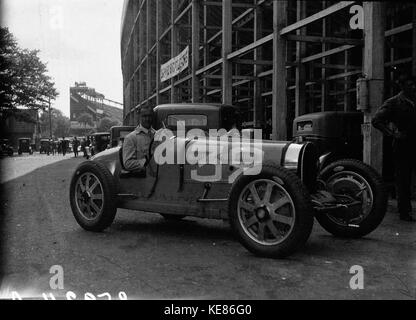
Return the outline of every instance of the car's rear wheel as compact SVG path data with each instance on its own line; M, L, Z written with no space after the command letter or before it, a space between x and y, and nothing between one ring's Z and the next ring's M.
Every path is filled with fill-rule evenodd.
M356 238L365 236L375 230L381 223L386 213L388 197L385 186L379 174L370 166L360 161L348 159L335 162L325 168L320 175L320 180L324 181L328 191L335 195L345 195L361 203L357 211L352 216L347 219L337 214L318 214L316 217L318 221L325 230L336 236L348 238Z
M117 209L116 202L116 185L113 177L107 168L101 163L90 161L82 163L78 168L73 176L70 187L70 199L71 207L74 217L81 227L88 231L100 232L109 227L112 223L115 217Z
M293 253L305 244L311 233L314 219L309 193L296 175L282 168L275 167L271 166L263 166L261 173L255 176L241 176L234 184L231 192L229 206L230 223L233 230L242 244L250 251L259 256L282 258Z

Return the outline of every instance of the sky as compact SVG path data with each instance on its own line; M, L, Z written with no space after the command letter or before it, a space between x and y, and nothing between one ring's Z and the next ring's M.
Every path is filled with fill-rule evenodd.
M52 107L60 110L69 117L70 106L69 89L76 82L85 81L89 87L93 87L108 98L122 103L123 99L120 47L120 31L123 0L1 0L1 25L7 27L17 40L20 47L30 49L40 49L40 59L48 65L49 75L53 78L60 95L53 103Z

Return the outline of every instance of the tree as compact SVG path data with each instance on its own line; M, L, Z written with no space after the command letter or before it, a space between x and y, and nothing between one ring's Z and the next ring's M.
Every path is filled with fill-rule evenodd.
M48 70L46 64L41 61L38 55L40 50L29 50L19 48L14 37L7 28L0 27L0 99L2 103L0 107L1 118L4 119L12 115L18 115L17 109L23 107L27 109L45 109L47 104L52 100L55 100L58 95L55 85L50 76L47 75Z
M93 126L94 122L93 123L93 118L90 114L86 113L82 113L77 119L77 120L80 124L84 124L85 133L87 130L87 125L92 126Z
M51 119L52 125L52 134L56 137L61 137L69 135L70 127L70 119L63 114L62 111L56 109L52 109ZM45 111L40 115L39 120L40 128L41 132L44 137L50 137L49 111Z
M100 120L97 128L99 132L106 132L110 131L111 127L116 126L121 124L119 122L107 117L104 117L104 118Z

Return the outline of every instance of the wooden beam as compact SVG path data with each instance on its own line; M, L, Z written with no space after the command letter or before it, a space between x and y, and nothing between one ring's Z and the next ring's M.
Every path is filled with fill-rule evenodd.
M345 66L340 64L326 64L318 63L314 63L313 62L312 67L317 68L329 69L344 70L345 68ZM362 68L361 66L352 65L348 65L347 68L347 69L352 70L356 70Z
M364 45L363 40L359 39L343 38L334 37L316 36L300 35L296 34L298 35L287 35L287 40L292 41L306 42L317 43L326 43L341 44L362 45Z
M385 3L381 2L364 2L364 33L365 37L364 60L364 73L369 80L369 99L370 109L364 113L364 123L363 127L364 143L364 161L372 166L381 174L383 167L383 137L380 131L374 128L371 124L372 119L375 113L382 104L384 97L384 60L385 20Z
M153 0L146 0L146 31L147 35L146 37L147 42L146 49L147 47L146 75L147 79L146 86L146 97L150 96L151 88L151 60L149 54L151 46L151 23L152 19L151 12L151 2L149 2Z
M161 81L160 76L161 56L161 52L160 39L159 41L161 31L162 29L162 1L164 0L156 0L156 94L156 105L159 105L161 103L160 94Z
M177 25L175 25L175 20L177 13L178 4L178 0L171 0L171 21L172 25L171 34L171 58L177 56L179 52L178 41L179 34ZM178 102L178 98L177 91L175 87L175 81L174 76L171 80L171 103L173 103Z
M287 108L286 75L286 61L287 57L286 54L287 44L285 39L281 35L281 31L287 24L287 1L282 1L274 0L273 4L273 78L272 91L273 91L272 114L272 126L273 130L272 137L275 140L287 140Z
M210 70L215 67L223 63L223 59L221 58L206 66L200 69L195 73L198 75L199 75Z
M222 100L223 104L232 104L232 62L226 57L231 53L232 49L232 1L222 1L222 25L223 29L222 36L222 60L223 58L222 67Z
M235 63L251 65L272 66L273 62L272 60L268 60L254 59L255 60L249 59L234 59L233 62Z
M310 16L284 28L280 31L280 35L284 35L303 27L304 27L314 22L318 21L335 13L350 6L356 2L354 1L342 1L330 7Z
M321 71L321 80L322 78L321 87L321 111L324 112L327 107L328 99L328 83L326 79L327 74L327 70L323 67ZM326 38L328 33L330 33L329 27L328 24L328 19L324 17L322 24L322 38ZM328 51L327 50L328 46L325 42L323 43L322 44L322 52ZM329 59L325 57L323 57L321 61L322 65L326 65ZM322 9L324 10L327 4L327 1L322 1Z
M302 59L301 62L304 63L305 63L316 60L335 54L351 49L355 47L354 45L346 45L336 48L307 57Z
M210 56L210 51L209 46L207 42L208 38L208 28L207 30L208 24L208 17L207 6L203 4L203 28L204 26L203 33L203 44L204 42L203 49L203 53L204 51L203 58L203 64L205 67L208 63ZM210 84L210 80L207 78L203 78L203 102L205 103L207 102L206 97L207 88ZM199 70L195 70L196 74L198 74L197 71Z
M192 0L192 102L196 103L200 101L199 82L196 72L199 68L200 54L199 48L200 44L200 11L201 5L200 0Z
M240 56L257 48L258 47L263 45L268 42L273 40L273 34L271 34L269 35L264 37L258 40L257 40L250 44L236 51L229 54L228 54L227 58L230 59Z
M412 72L413 76L416 76L416 4L413 4L413 23L412 42Z
M350 77L356 75L361 74L364 72L361 70L353 70L355 71L351 71L338 74L327 77L326 80L334 80L342 78Z
M393 35L407 31L412 30L413 28L413 23L410 23L385 31L385 37L393 36Z
M262 89L260 78L258 78L258 74L262 72L263 67L259 64L253 64L253 74L255 78L254 82L253 103L253 116L255 127L259 128L263 127L264 115L264 110L262 104L262 99L261 95ZM261 38L263 33L262 20L263 22L263 12L261 8L257 7L254 11L254 40L255 42ZM263 51L261 47L254 50L254 61L260 61L262 58Z
M385 63L385 67L389 67L406 63L413 62L414 64L414 58L412 57L407 57L409 58L404 58L396 60L395 60Z
M296 74L295 105L295 117L301 116L306 113L306 89L305 85L306 79L305 65L300 62L306 55L306 44L303 42L296 42L296 61L298 61L298 64L296 68ZM297 0L297 20L303 20L306 16L306 1L302 0ZM306 28L296 30L297 36L306 36Z

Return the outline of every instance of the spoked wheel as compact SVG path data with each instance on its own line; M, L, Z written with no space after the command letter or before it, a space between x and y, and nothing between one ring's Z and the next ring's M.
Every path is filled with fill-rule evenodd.
M317 219L324 229L336 236L345 237L362 237L374 231L382 221L385 215L387 207L387 193L382 180L378 173L371 167L357 160L342 160L334 163L325 168L320 175L320 179L326 183L326 187L328 191L335 195L344 195L361 204L346 216L330 213L317 215Z
M270 257L283 257L292 253L305 243L310 235L313 223L313 215L310 205L309 195L297 176L283 169L270 166L264 166L261 174L257 176L243 176L234 184L230 199L230 222L240 241L247 249L258 255Z
M87 172L80 176L78 179L75 187L77 208L80 213L84 219L89 220L94 220L98 215L102 213L103 209L104 200L103 187L98 178L98 177L91 173Z
M253 181L245 187L240 195L238 205L238 215L239 221L245 233L255 241L262 245L275 245L283 242L288 236L293 229L295 222L295 207L292 199L286 190L280 184L273 180L265 179Z
M75 218L81 227L89 231L101 231L110 226L114 219L117 210L115 197L116 189L112 175L104 165L90 161L81 164L76 171L71 181L70 196L71 207Z

